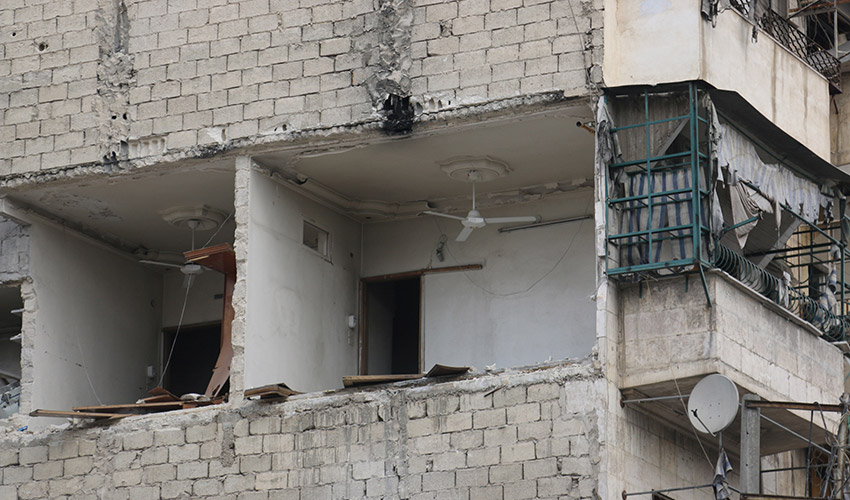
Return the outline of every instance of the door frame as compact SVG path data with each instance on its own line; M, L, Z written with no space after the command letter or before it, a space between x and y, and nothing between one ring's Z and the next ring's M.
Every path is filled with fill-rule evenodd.
M360 375L368 375L368 311L367 288L370 283L383 283L418 278L420 286L419 323L419 349L418 358L419 372L422 373L424 358L424 338L422 325L424 317L424 275L429 274L475 270L483 269L483 264L469 264L464 265L422 269L390 274L362 277L359 286L360 313L359 330L359 367L358 371Z

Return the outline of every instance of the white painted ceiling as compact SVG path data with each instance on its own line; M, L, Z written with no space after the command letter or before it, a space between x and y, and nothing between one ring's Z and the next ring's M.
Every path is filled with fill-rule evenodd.
M16 202L22 202L54 217L71 222L112 241L118 240L124 246L129 248L142 247L180 254L191 247L191 233L188 229L175 227L165 222L159 212L175 206L207 205L229 215L233 209L234 170L232 161L215 163L211 162L196 168L175 170L132 178L120 177L43 186L9 196ZM235 224L230 218L211 244L232 242ZM196 247L200 246L213 234L214 230L196 232Z
M294 171L324 185L349 199L390 203L459 199L454 208L467 207L471 184L450 179L437 163L457 156L489 156L507 163L511 171L508 176L480 184L478 190L482 195L578 179L588 179L593 177L593 134L575 125L577 121L590 121L590 107L583 105L538 116L517 117L494 124L454 127L447 132L423 134L340 150L307 151L266 154L254 158L261 164L276 170ZM163 221L160 212L176 206L208 205L227 214L233 211L234 172L232 159L137 175L46 184L9 194L10 200L72 224L131 250L142 248L178 254L191 248L191 234L186 228L176 228ZM211 244L232 242L235 225L231 217ZM196 248L204 244L213 232L197 232Z
M459 156L487 156L506 162L511 170L508 176L479 184L476 189L483 194L582 178L593 178L594 136L587 130L577 127L576 122L590 120L590 109L584 105L544 116L526 117L496 125L472 126L437 134L407 137L376 144L335 150L263 155L256 157L257 161L270 168L296 172L322 184L347 198L363 201L373 200L394 203L426 200L430 201L461 196L468 197L472 191L469 184L451 179L442 171L439 162Z

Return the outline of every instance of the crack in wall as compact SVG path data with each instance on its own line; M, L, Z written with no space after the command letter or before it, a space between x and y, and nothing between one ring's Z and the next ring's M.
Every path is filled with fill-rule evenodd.
M98 118L98 151L104 163L113 163L119 160L125 160L128 155L129 124L127 111L129 106L129 90L134 81L134 58L128 51L130 24L126 5L123 0L99 0L96 14L98 25L94 32L99 48L99 57L97 69L97 94L99 98L95 102L95 108Z

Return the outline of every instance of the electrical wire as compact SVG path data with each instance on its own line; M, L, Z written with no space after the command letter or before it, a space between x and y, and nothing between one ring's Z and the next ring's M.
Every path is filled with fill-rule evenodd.
M586 219L582 219L578 227L574 233L567 247L555 263L550 269L524 289L506 293L500 293L492 291L477 283L464 270L462 273L469 282L489 295L501 297L506 297L529 292L537 285L550 275L557 268L567 255L571 249L577 237L581 230ZM448 253L456 262L460 262L453 254L447 242L445 248ZM438 230L442 234L444 233L436 217L433 218ZM583 213L586 213L594 198L590 197Z
M235 211L236 210L232 210L228 215L222 222L219 226L215 232L206 242L201 248L204 248L208 246L211 241L215 238L224 226L233 215ZM193 247L194 245L194 240L193 242Z
M187 286L185 295L178 323L166 363L165 362L158 385L161 387L173 354L183 321L188 299L188 297L191 286Z
M84 355L79 342L79 338L75 331L74 335L75 343L79 352L81 361L79 365L82 367L90 388L95 398L98 402L98 404L103 405L103 403L98 394L94 386L85 362Z

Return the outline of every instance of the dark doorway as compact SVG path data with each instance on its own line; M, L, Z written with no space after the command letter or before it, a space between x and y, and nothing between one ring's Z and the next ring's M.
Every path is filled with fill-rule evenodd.
M363 348L360 371L364 374L409 374L420 373L420 323L421 277L417 276L413 278L379 281L372 280L363 282L363 302L366 321L362 332Z
M177 396L189 393L204 393L210 380L220 350L221 322L202 325L182 327L175 339L176 329L172 328L164 330L164 345L163 359L167 362L173 344L173 351L163 382L163 387Z

